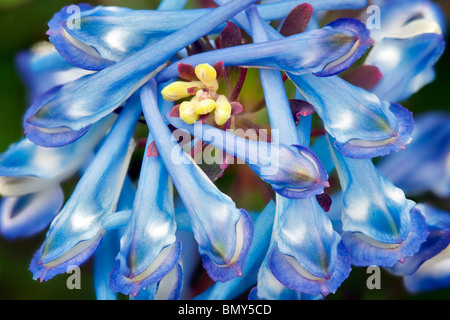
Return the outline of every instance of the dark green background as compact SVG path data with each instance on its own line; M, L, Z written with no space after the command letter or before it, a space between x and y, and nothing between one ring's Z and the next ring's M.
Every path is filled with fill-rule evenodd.
M80 2L76 1L42 0L0 0L0 152L5 151L10 144L19 140L22 136L21 118L27 106L24 88L17 74L14 63L14 56L18 51L26 49L38 41L46 40L47 23L52 16L65 5ZM0 299L94 299L91 271L92 265L90 260L82 266L82 278L81 290L69 290L66 286L67 275L60 275L45 283L33 280L28 268L31 257L44 239L45 231L31 238L12 241L0 238ZM335 295L330 295L327 299L450 299L450 289L412 296L404 290L401 280L382 271L381 290L368 290L366 286L367 275L365 268L353 268L351 275L344 283ZM450 87L449 82L450 63L448 49L436 66L437 76L435 82L427 86L403 104L416 114L437 109L450 110L450 103L448 97ZM115 1L88 1L93 5L97 4L125 6L137 9L155 9L159 1L143 0L117 0ZM244 207L261 208L265 200L256 191L247 196L242 196L236 200ZM231 187L235 178L232 171L219 181L219 187L226 192L233 193ZM424 196L450 209L449 202L445 203L428 195Z

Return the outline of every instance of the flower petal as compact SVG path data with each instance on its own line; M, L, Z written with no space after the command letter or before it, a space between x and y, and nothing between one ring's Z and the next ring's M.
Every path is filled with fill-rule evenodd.
M412 196L418 195L427 191L431 191L437 195L444 198L450 195L450 172L448 163L450 148L450 117L447 113L439 112L429 112L415 117L415 128L412 135L413 139L410 145L406 149L382 159L377 166L380 171L397 186L403 190L407 195Z
M57 274L66 272L67 268L73 265L79 265L86 261L94 252L99 244L105 231L100 224L104 216L113 212L116 207L134 146L132 136L141 111L138 105L134 103L126 106L91 164L86 170L69 199L61 211L51 224L44 243L34 256L31 263L30 268L35 278L41 278L41 281L50 279Z
M92 155L94 149L105 135L110 128L116 116L110 116L95 124L91 129L84 137L69 145L57 148L50 148L38 146L26 138L17 143L10 146L9 149L0 156L0 194L13 196L36 192L45 188L49 185L54 185L68 178L76 172Z
M343 192L342 227L342 237L352 256L352 264L359 266L367 266L371 265L390 266L396 262L418 251L428 234L427 228L421 213L415 207L415 202L406 199L404 192L395 186L379 172L370 159L354 159L346 157L334 150L333 155Z
M52 220L60 210L64 202L64 195L60 185L55 185L54 187L30 194L17 197L6 197L0 200L0 233L6 238L14 239L14 238L31 236L41 231L49 225Z
M415 207L420 210L425 217L429 233L426 242L423 243L419 251L411 257L406 257L403 263L399 262L387 270L397 275L409 276L415 273L426 261L431 259L435 256L446 250L450 242L450 222L448 213L435 208L433 206L426 204L419 204Z
M337 77L320 78L309 75L296 76L289 75L302 95L313 105L324 124L326 131L336 140L335 145L339 151L348 157L359 158L371 158L386 155L393 151L397 151L404 148L406 144L410 142L413 125L413 121L411 113L399 105L380 100L377 96L361 88L352 85ZM340 94L332 94L336 91Z
M145 156L142 163L138 187L130 221L127 226L121 239L121 247L116 259L116 263L111 276L111 286L113 290L128 294L135 295L146 287L161 280L173 268L180 258L181 252L181 242L176 242L176 226L174 214L172 184L162 161L156 156L149 157ZM147 140L147 148L152 142L151 135Z
M274 240L276 244L272 251L270 259L270 267L275 277L283 284L291 289L312 295L322 294L324 296L334 292L348 276L350 271L350 256L340 237L333 229L330 221L315 199L295 200L278 197L277 202L277 215L278 219L274 231Z
M411 212L410 229L406 238L398 245L384 245L383 243L370 240L365 237L361 237L360 234L353 232L342 232L342 239L350 251L353 265L358 266L366 266L375 265L387 267L391 266L399 261L403 261L406 257L411 256L418 252L422 243L424 242L428 235L428 233L424 217L422 215L419 210L413 209Z

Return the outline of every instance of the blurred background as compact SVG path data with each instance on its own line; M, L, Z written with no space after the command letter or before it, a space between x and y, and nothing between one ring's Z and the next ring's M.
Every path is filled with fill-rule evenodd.
M17 72L14 60L17 52L27 49L38 41L46 40L47 23L56 12L66 5L82 1L50 0L0 0L0 153L5 151L9 145L23 138L22 125L22 117L27 107L25 88ZM31 257L45 239L45 231L30 238L11 241L0 237L0 299L95 299L92 277L92 258L81 267L81 290L69 290L66 286L67 275L62 274L45 283L33 280L32 275L28 268ZM353 267L351 275L338 290L336 294L328 296L327 299L450 299L450 288L433 292L411 295L404 288L401 279L382 271L380 290L367 290L366 282L370 274L366 274L366 268ZM271 196L271 190L260 183L253 172L241 167L231 166L217 182L219 188L231 196L239 206L252 211L260 211ZM450 69L449 51L447 49L436 66L437 76L435 80L402 104L415 114L431 110L450 110L450 102L448 96L450 85L449 79ZM125 6L135 9L155 9L160 0L88 0L91 5L108 5ZM243 90L241 102L255 103L254 95L261 95L261 91L246 90L257 78L257 73L251 71ZM430 193L413 200L420 201L429 200L450 211L450 200L437 199ZM448 16L450 9L450 0L439 1ZM196 2L190 0L187 7L196 7ZM70 190L70 184L77 181L67 181L66 190Z

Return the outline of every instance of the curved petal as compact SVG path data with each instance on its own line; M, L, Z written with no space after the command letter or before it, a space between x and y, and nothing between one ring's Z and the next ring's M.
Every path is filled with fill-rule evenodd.
M405 258L403 263L397 263L387 270L397 275L409 276L415 273L419 269L421 265L435 256L446 250L446 249L450 243L450 221L448 213L435 208L433 206L426 204L419 204L415 207L419 209L425 218L429 232L426 242L424 242L417 253L410 257Z
M50 279L57 274L64 272L72 265L79 265L84 262L93 254L100 242L105 231L101 223L104 216L111 213L115 210L126 174L127 169L134 147L132 136L141 111L138 104L129 104L123 111L93 161L86 170L69 199L57 217L53 220L43 244L33 257L30 268L35 278L41 278L41 281Z
M50 185L56 184L68 178L76 172L92 155L94 149L104 137L110 128L116 116L110 116L95 124L91 129L84 137L69 145L57 148L50 148L38 146L26 138L15 144L11 145L7 151L0 155L0 193L4 195L15 196L35 192L43 189Z
M324 297L330 293L334 293L351 272L350 261L348 254L348 250L342 242L340 242L337 248L337 253L338 257L336 261L337 262L334 273L330 274L328 278L315 278L311 279L309 275L305 277L304 270L299 271L300 265L298 261L294 260L289 256L282 254L276 247L272 252L270 259L270 267L272 272L277 279L287 287L294 290L311 295L321 295Z
M14 239L14 238L31 236L41 231L47 227L59 211L64 203L64 195L60 185L31 194L16 197L5 197L0 200L0 233L6 238Z
M393 151L397 151L404 148L410 142L413 125L413 121L411 113L402 107L379 99L376 95L358 87L352 85L337 77L320 78L309 75L296 76L289 75L299 91L314 107L324 124L326 131L336 140L335 145L341 153L353 158L371 158L386 155Z
M390 180L397 186L403 190L407 195L412 196L418 195L427 191L432 191L437 195L444 198L450 195L450 168L448 162L450 151L450 118L449 114L441 112L429 112L415 117L415 129L412 135L413 139L410 145L406 149L382 159L377 165L378 169Z
M345 157L334 149L333 155L343 192L342 225L342 236L345 244L350 250L352 258L352 264L360 266L378 265L383 266L391 266L397 261L402 260L418 251L428 234L425 222L420 212L416 209L413 201L406 199L404 192L395 186L379 172L370 159L354 159Z
M445 42L442 34L427 33L408 38L403 39L395 38L383 38L375 45L366 59L365 64L377 66L383 75L381 79L371 91L383 99L395 102L404 100L420 89L425 85L434 80L434 74L433 67L443 53L445 48ZM427 76L431 73L432 77Z
M242 277L236 278L230 281L224 282L216 282L214 286L211 289L196 297L196 299L205 300L228 300L236 298L253 286L256 281L258 271L269 247L276 207L274 202L270 201L261 213L257 215L256 221L253 220L254 230L252 243L249 250L242 273Z
M172 184L163 163L158 156L145 156L142 164L138 186L132 213L132 217L121 239L121 246L111 278L111 287L115 290L127 294L133 294L134 296L144 288L157 282L169 272L179 260L181 253L181 242L176 242L176 226L174 214ZM151 136L147 140L147 149L152 141Z
M120 255L116 258L116 262L111 273L111 288L115 291L125 294L131 294L135 296L143 289L156 283L173 270L180 258L181 254L181 241L176 242L163 248L147 267L147 268L140 273L134 274L130 274L130 276L123 275L127 270L126 262Z
M383 13L380 17L381 21L379 22L384 26L381 28L375 28L371 30L371 35L375 42L379 41L384 37L392 37L408 23L415 19L424 19L436 21L442 31L446 31L446 20L444 14L437 3L427 0L400 0L396 1L388 1L380 7Z
M278 281L273 274L269 266L269 253L264 260L258 272L258 281L257 285L250 292L248 298L250 300L318 300L322 298L322 295L313 296L291 289L290 289ZM269 250L268 253L272 252L272 250Z
M346 54L340 58L328 64L322 71L314 73L317 76L329 76L337 74L349 67L364 54L368 47L369 47L373 44L373 40L370 37L370 33L363 24L357 23L355 19L347 18L341 18L327 25L328 26L337 29L346 29L354 31L355 34L358 35L357 40Z
M153 284L139 292L139 294L135 297L131 297L135 300L177 300L179 297L182 285L183 269L180 263L177 263L174 268L157 283Z
M92 72L87 70L80 69L75 67L62 58L51 43L47 42L39 42L33 46L28 50L19 52L16 57L15 61L21 77L27 88L28 101L33 101L44 93L57 86L67 83Z
M424 218L418 209L413 209L411 212L411 220L409 225L410 229L406 238L399 244L395 245L391 245L380 242L378 242L354 232L342 232L342 238L345 244L349 249L351 254L352 262L355 266L365 266L376 265L386 267L392 266L399 261L404 261L405 257L411 256L418 252L422 244L428 236L428 232Z
M277 202L277 215L278 219L275 226L273 238L276 244L272 251L270 258L270 267L275 277L284 285L299 292L315 295L321 294L325 296L334 292L348 276L350 271L350 256L340 237L333 229L330 221L314 198L302 200L295 200L278 197Z

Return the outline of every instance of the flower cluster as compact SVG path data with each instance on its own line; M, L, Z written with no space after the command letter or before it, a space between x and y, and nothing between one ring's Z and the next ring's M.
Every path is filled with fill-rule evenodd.
M18 55L19 70L28 87L30 104L23 118L24 138L0 155L0 233L10 239L34 235L47 229L45 240L31 259L30 270L36 280L47 281L94 257L95 288L98 299L116 299L119 292L133 299L235 299L245 294L249 299L322 299L338 290L355 267L378 266L404 279L406 289L415 292L450 286L450 272L444 267L450 258L450 214L427 203L415 203L414 196L429 191L441 198L450 196L450 116L444 113L414 114L400 104L435 78L435 65L445 50L445 19L439 6L430 0L386 0L381 4L380 28L370 26L366 14L367 1L355 0L327 1L297 1L215 0L215 8L183 9L187 1L162 0L156 11L79 4L76 18L68 6L57 12L49 22L48 41ZM256 175L254 185L262 186L268 195L261 212L240 208L233 196L221 190L215 182L224 175L234 158ZM213 282L208 288L191 285L199 260L204 277ZM327 12L342 13L352 9L360 18L343 17L322 26ZM73 191L66 200L61 185L74 176L80 177ZM243 197L253 182L240 180L233 191ZM208 151L223 162L200 162ZM133 159L140 167L139 175L130 169ZM246 136L244 129L257 133L254 137Z

